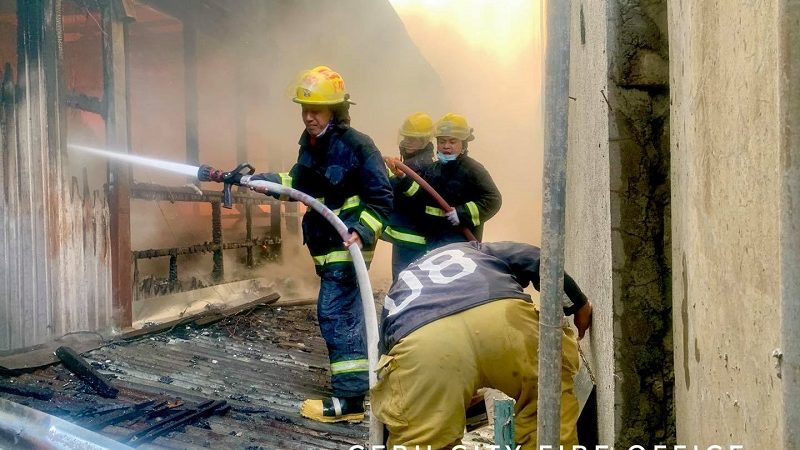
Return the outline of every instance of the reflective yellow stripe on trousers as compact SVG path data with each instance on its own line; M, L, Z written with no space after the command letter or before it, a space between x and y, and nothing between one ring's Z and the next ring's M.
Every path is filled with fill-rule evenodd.
M394 229L389 225L385 230L386 234L391 237L397 240L417 244L424 245L426 244L426 240L424 236L399 231Z
M312 256L312 257L316 266L323 266L327 264L335 263L353 261L349 251L350 250L337 250L324 255ZM374 251L362 251L365 261L369 262L373 259Z
M355 360L348 360L331 363L331 371L332 375L342 374L354 372L369 371L369 365L367 359L357 359Z

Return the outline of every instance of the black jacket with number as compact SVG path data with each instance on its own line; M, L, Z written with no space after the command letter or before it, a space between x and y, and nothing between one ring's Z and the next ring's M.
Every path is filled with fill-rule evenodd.
M385 353L401 339L421 327L436 320L500 299L515 298L531 302L531 297L523 291L531 283L538 291L540 286L540 248L528 244L511 242L486 243L470 242L450 244L432 251L408 266L387 293L382 317L381 334L381 348ZM564 291L567 295L562 304L565 315L572 315L588 302L586 297L572 278L564 273Z
M495 215L500 209L502 202L501 194L488 172L479 162L463 153L455 161L445 162L437 161L420 174L444 199L452 207L456 209L461 224L471 230L478 240L482 240L483 224ZM452 242L467 241L458 227L453 227L447 219L445 213L433 199L422 189L415 189L416 183L405 177L402 186L405 190L414 190L415 198L419 200L418 207L422 215L422 228L430 249Z
M365 260L371 260L373 250L393 207L393 194L382 158L371 138L352 128L344 129L333 127L322 137L313 141L305 130L299 140L300 148L297 162L288 173L267 173L255 175L252 179L260 179L274 182L294 188L318 199L337 214L351 232L356 231L362 238ZM304 215L302 224L304 240L319 270L329 265L351 261L349 253L342 245L342 238L325 218L310 208Z

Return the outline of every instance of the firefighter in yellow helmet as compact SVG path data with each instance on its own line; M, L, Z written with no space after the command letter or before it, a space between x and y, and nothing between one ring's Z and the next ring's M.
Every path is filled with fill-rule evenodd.
M437 150L436 161L421 173L422 177L436 190L453 209L449 212L443 211L435 201L406 176L400 186L406 192L413 193L423 218L421 225L427 244L427 249L431 250L446 244L466 240L458 227L463 226L471 230L478 240L482 240L483 224L499 211L502 201L501 195L487 170L477 161L468 155L468 143L474 140L473 131L464 116L453 113L447 113L436 122L434 129Z
M411 262L426 252L426 240L420 228L420 217L417 206L418 200L414 198L414 191L400 189L402 178L395 175L399 173L396 169L390 171L390 180L394 189L394 208L384 233L383 238L393 244L392 259L392 271L393 281L397 280L397 275ZM421 112L415 112L405 119L398 132L398 143L401 161L411 169L418 173L423 173L433 162L433 145L431 141L434 130L433 120L429 115ZM387 158L387 166L393 167L392 158Z
M322 215L311 209L304 214L302 226L304 241L312 257L321 280L317 312L322 335L326 342L330 359L332 396L324 399L305 400L300 411L303 416L317 421L330 422L362 420L364 413L363 399L368 390L368 366L364 321L353 263L346 246L361 245L367 264L371 261L374 248L393 206L393 194L382 158L371 138L350 126L349 108L352 103L341 76L327 66L318 66L303 73L296 83L293 101L301 105L301 116L304 126L299 142L300 148L297 162L289 172L260 174L252 177L292 187L320 200L348 226L351 237L344 243L333 227Z

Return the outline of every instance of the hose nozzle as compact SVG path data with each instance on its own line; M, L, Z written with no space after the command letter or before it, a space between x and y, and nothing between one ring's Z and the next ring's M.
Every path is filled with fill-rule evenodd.
M208 182L206 181L223 182L224 180L224 172L211 166L205 164L200 166L198 172L197 177L199 181Z
M231 171L225 172L214 168L208 165L200 165L197 176L199 181L211 181L224 183L223 190L223 207L230 209L232 206L232 198L231 185L239 185L243 176L251 175L256 171L249 163L241 163L236 168Z

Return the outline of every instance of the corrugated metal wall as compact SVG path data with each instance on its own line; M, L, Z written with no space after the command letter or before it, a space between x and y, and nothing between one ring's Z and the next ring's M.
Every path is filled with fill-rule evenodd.
M0 353L38 345L70 332L103 330L111 325L111 273L109 239L109 212L104 193L91 192L85 182L82 186L65 175L63 106L59 40L56 32L60 0L32 0L18 3L19 18L17 84L13 84L9 66L3 68L3 83L0 95L0 150L2 157L0 210Z

